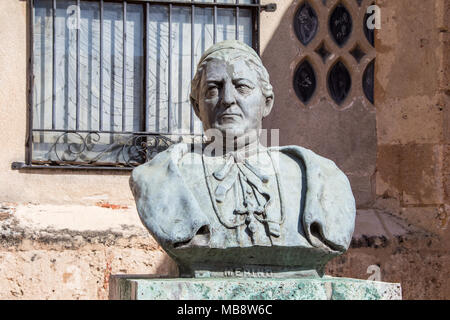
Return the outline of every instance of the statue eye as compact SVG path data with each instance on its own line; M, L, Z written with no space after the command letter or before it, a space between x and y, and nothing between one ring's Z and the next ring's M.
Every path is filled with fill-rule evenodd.
M206 96L209 97L213 97L217 95L218 95L218 87L215 85L209 85L207 88Z
M252 87L248 85L243 83L240 83L235 85L236 89L241 93L250 93L253 88Z

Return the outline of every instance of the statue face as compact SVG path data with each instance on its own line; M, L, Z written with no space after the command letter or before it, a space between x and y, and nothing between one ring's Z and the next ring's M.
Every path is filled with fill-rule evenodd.
M261 128L261 123L266 107L266 99L262 92L257 72L243 59L232 61L224 61L215 59L207 63L200 85L200 91L198 105L199 115L202 121L205 130L212 129L217 129L224 134L228 134L239 137L253 130L257 130Z

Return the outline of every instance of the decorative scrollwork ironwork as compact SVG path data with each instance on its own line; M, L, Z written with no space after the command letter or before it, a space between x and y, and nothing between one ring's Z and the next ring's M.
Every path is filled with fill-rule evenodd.
M133 134L110 134L103 136L97 132L84 133L74 132L63 132L58 136L45 156L45 160L53 162L69 163L113 165L130 166L136 166L150 160L157 154L177 142L165 136L159 135Z

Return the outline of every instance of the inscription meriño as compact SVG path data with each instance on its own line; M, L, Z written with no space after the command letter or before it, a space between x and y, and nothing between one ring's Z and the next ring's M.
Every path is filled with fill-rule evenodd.
M268 268L261 269L257 268L258 269L250 268L237 268L233 269L228 269L224 270L224 277L232 277L253 278L271 278L273 275L272 269Z

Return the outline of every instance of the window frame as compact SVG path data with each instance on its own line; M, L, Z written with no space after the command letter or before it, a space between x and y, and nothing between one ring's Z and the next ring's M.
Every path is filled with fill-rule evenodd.
M56 169L111 170L132 170L136 165L117 163L110 165L97 165L93 163L65 163L65 161L44 163L33 161L33 132L55 132L94 135L100 133L129 134L137 138L146 136L154 140L157 146L164 144L167 148L170 144L177 143L166 136L170 136L170 125L168 133L141 131L136 132L95 130L70 130L54 129L54 121L51 129L33 129L33 117L34 99L33 95L34 85L34 25L35 9L34 0L27 0L28 45L27 94L27 127L25 149L25 162L13 162L11 168L16 170L25 169ZM142 93L144 102L142 109L144 123L139 127L147 129L146 120L148 101L147 83L148 79L148 50L147 45L148 39L147 35L148 25L147 13L151 5L162 5L168 7L169 31L171 27L171 16L173 6L179 6L191 9L191 26L193 21L196 8L208 8L213 9L213 25L214 35L213 42L216 43L217 21L217 8L235 9L236 15L235 22L237 26L239 15L239 9L250 9L252 18L252 46L259 55L260 47L260 11L272 12L276 10L276 4L270 4L262 5L260 0L253 0L249 3L241 3L237 0L233 3L221 3L216 0L212 2L198 2L194 0L187 1L143 0L81 0L84 2L98 3L103 13L103 3L121 3L125 14L127 4L139 4L143 6L144 17L143 23L144 41L143 45L144 55L144 89ZM79 29L77 35L77 115L80 107L79 92L80 81L79 76ZM193 133L193 113L191 107L190 132L189 136L194 139L200 135ZM54 11L57 0L52 0L52 9L53 19L55 19ZM54 99L55 78L52 76L52 95ZM52 102L52 119L54 112L55 102ZM100 13L100 24L103 25L103 15ZM191 49L191 60L195 64L193 52ZM52 49L54 58L55 46L53 42ZM169 66L171 66L171 56L169 52ZM81 4L80 0L75 0L77 5ZM171 100L170 85L168 95ZM103 36L101 27L100 42ZM55 37L55 31L53 27L53 40ZM191 36L191 48L194 39ZM195 68L192 63L192 74ZM100 89L104 85L101 80ZM126 57L125 50L122 57ZM52 66L56 63L53 59ZM145 149L149 144L144 144ZM169 83L170 81L170 70L169 72Z

